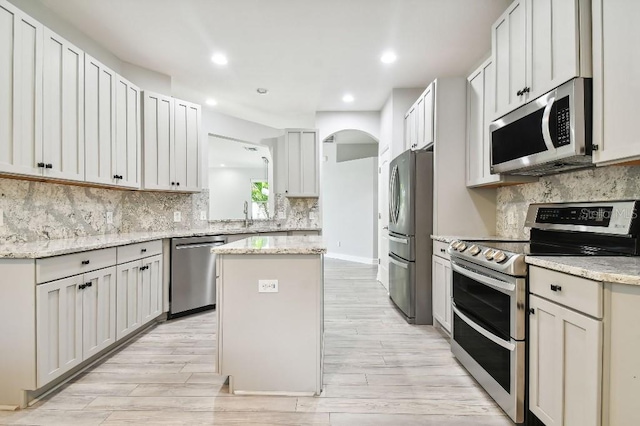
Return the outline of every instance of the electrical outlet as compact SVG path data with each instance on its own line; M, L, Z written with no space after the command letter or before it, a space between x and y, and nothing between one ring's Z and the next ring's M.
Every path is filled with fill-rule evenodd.
M515 212L511 211L510 211L507 216L507 224L510 225L516 225L517 220Z
M207 220L207 215L206 211L201 211L200 214L200 220Z
M113 224L113 212L109 211L107 211L106 214L106 223L109 224Z
M3 210L0 209L0 226L4 226L4 214Z
M261 293L269 293L278 292L278 280L259 280L258 283L258 291Z
M181 222L181 212L179 211L175 211L174 214L174 222Z

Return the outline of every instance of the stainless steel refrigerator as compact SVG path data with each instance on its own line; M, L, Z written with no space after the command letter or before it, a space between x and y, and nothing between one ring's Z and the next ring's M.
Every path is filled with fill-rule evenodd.
M415 151L407 150L390 162L389 197L389 286L390 298L409 323L422 324L432 324L432 270L432 242L430 237L433 229L433 151Z

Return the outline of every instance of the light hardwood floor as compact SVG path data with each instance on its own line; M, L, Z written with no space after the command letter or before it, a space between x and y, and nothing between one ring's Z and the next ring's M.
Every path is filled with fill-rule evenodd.
M453 358L446 340L432 326L409 326L391 305L385 289L375 280L376 267L327 259L325 263L325 339L324 390L321 397L257 397L228 395L224 377L215 374L213 358L216 350L215 314L210 312L163 323L138 337L124 348L29 409L14 413L0 412L0 424L43 425L130 425L134 424L165 425L227 424L240 425L436 425L440 426L467 425L495 426L512 424L492 400Z

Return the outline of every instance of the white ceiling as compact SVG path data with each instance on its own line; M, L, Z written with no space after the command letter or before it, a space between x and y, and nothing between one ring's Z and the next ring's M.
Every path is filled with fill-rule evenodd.
M271 163L271 155L268 147L213 136L209 136L209 167L218 168L216 167L239 168L264 168L264 163L261 157L266 157ZM256 148L258 151L249 151L245 148Z
M172 76L173 94L203 103L209 97L216 98L220 112L278 127L288 119L311 116L317 111L380 110L393 88L421 88L438 76L464 75L490 51L490 25L508 5L509 0L156 0L40 0L44 4L123 60ZM225 52L230 62L226 67L215 66L210 60L212 53ZM379 61L381 54L388 49L395 50L398 61L388 66ZM356 101L346 105L341 99L346 92L352 93ZM261 96L255 92L257 87L269 88L269 95Z

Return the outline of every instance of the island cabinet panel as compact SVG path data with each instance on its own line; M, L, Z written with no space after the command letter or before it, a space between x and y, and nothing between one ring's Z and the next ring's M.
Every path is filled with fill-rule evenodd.
M218 360L221 374L230 376L230 393L294 395L319 395L322 387L321 370L322 344L322 306L323 296L322 255L234 254L222 254L217 257L218 278L217 293L219 343ZM260 280L268 278L277 282L277 289L260 290Z

